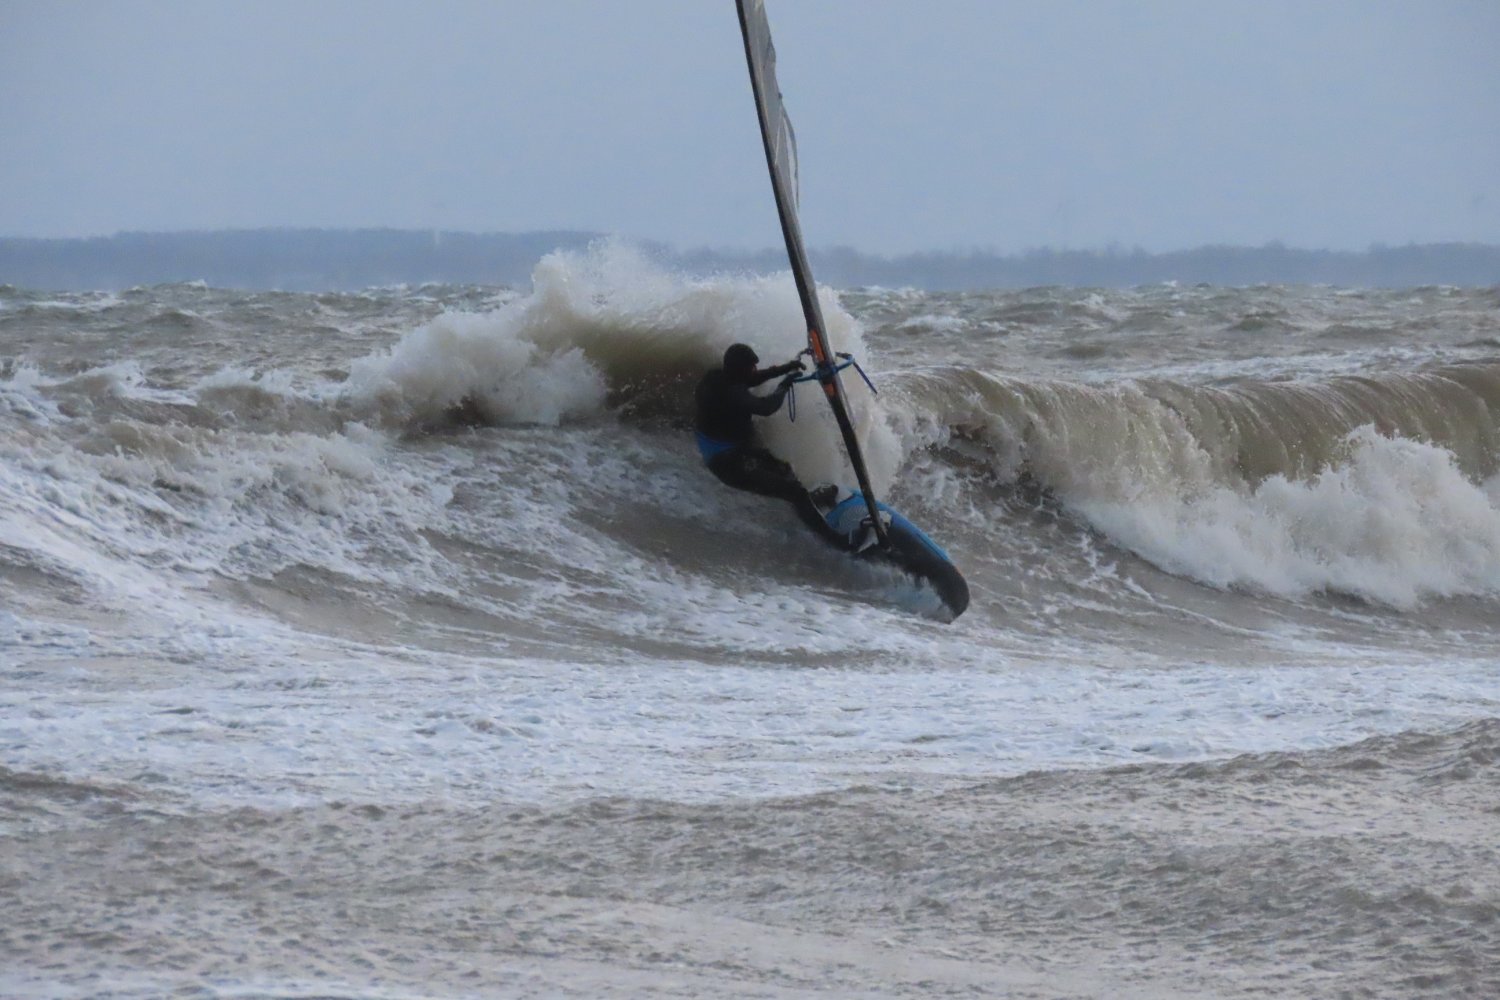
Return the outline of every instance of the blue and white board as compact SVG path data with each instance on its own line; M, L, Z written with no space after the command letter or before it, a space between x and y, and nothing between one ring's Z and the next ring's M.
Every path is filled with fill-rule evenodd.
M841 488L826 488L813 491L814 503L834 537L830 539L858 559L894 566L932 589L953 619L963 613L970 601L967 583L944 549L898 511L879 501L873 504L885 530L884 542L875 535L867 499L860 491Z

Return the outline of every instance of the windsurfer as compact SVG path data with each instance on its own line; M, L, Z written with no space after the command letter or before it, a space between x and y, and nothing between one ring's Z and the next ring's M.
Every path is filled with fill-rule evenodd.
M751 417L767 417L779 411L794 379L805 368L800 358L766 369L758 368L759 356L747 344L734 344L725 351L722 366L708 371L698 383L695 396L696 412L694 423L699 450L708 469L721 481L732 487L792 502L802 519L824 537L831 535L826 522L790 466L759 444ZM783 380L772 393L756 397L749 390L779 376Z
M793 501L797 494L806 493L789 466L758 444L751 417L767 417L781 409L794 376L805 367L798 359L765 370L758 367L759 357L747 344L734 344L725 351L722 366L708 371L701 379L695 392L696 414L694 423L699 451L709 469L728 486ZM779 376L783 381L769 395L755 396L749 390Z

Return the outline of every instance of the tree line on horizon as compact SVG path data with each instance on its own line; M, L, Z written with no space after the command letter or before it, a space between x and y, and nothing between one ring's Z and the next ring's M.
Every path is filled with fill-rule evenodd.
M86 239L0 238L0 285L56 290L101 290L201 280L214 287L300 291L344 291L384 285L434 283L528 286L535 263L553 250L581 250L604 236L597 233L558 231L499 234L397 230L264 229L169 233L126 233ZM1008 289L1043 286L1128 287L1169 282L1239 286L1261 284L1318 284L1363 287L1442 285L1485 287L1500 285L1500 246L1468 243L1413 244L1356 251L1306 250L1273 243L1258 247L1214 246L1160 253L1114 246L1101 250L1037 249L1006 255L984 250L915 253L885 257L839 247L809 252L818 280L837 287L883 286L949 290ZM782 251L675 250L658 243L641 243L644 252L664 265L693 274L776 272L787 267Z

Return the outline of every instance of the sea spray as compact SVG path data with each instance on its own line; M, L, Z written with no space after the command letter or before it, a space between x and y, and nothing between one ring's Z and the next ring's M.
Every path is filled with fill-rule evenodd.
M1477 485L1462 474L1450 453L1431 444L1383 436L1367 425L1349 434L1347 457L1303 481L1275 474L1252 486L1212 485L1193 495L1140 495L1127 502L1082 497L1071 501L1107 537L1166 569L1215 586L1246 586L1289 598L1326 590L1408 609L1425 599L1464 594L1500 594L1500 479Z

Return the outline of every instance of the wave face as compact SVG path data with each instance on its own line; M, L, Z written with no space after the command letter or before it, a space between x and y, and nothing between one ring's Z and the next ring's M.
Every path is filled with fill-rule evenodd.
M1228 830L1250 788L1302 769L1351 797L1346 825L1288 788L1286 806L1328 838L1288 862L1270 813L1244 813L1270 838L1224 854L1180 852L1151 831L1070 840L1105 882L1079 882L1076 906L1120 891L1134 912L1241 913L1245 949L1342 907L1366 928L1337 948L1381 956L1388 913L1427 900L1450 941L1492 919L1497 889L1478 882L1452 896L1449 862L1413 847L1412 830L1387 831L1433 880L1392 901L1376 886L1325 881L1359 817L1432 777L1411 748L1449 747L1468 779L1493 764L1500 607L1500 295L1493 289L1186 288L937 294L895 289L819 290L835 347L859 355L880 391L847 380L878 490L950 552L971 583L972 608L951 626L914 614L910 582L852 564L815 544L783 505L725 489L700 466L687 421L695 379L737 340L774 362L802 348L800 308L789 276L688 279L612 243L539 261L531 290L423 285L346 294L239 293L192 285L66 295L0 287L0 788L4 829L21 837L66 830L78 859L134 822L200 823L159 849L191 871L254 850L230 828L268 829L293 853L348 826L373 844L427 843L414 802L486 842L536 826L538 880L512 893L575 892L557 832L614 828L578 801L616 797L615 811L661 836L703 823L694 861L712 881L717 828L745 831L747 856L787 845L735 802L778 796L829 846L885 835L911 787L932 795L932 843L969 843L981 816L1012 815L1035 792L1062 816L1122 781L1172 811L1170 788L1207 787ZM797 407L763 423L764 438L808 482L851 478L826 406L804 387ZM767 920L763 890L806 931L852 877L807 859L808 895L778 897L754 863L729 880L740 913ZM934 897L975 926L1033 919L934 888L900 904L937 922L880 932L947 934ZM1483 965L1456 954L1427 971L1370 966L1363 982L1480 989ZM1305 914L1236 910L1291 862L1304 879ZM1480 782L1454 779L1412 799L1461 826ZM970 886L999 875L977 844L932 877ZM22 962L8 991L66 992L67 983ZM1478 835L1454 835L1470 871L1493 871ZM1106 946L1084 942L1079 968L1109 965ZM1110 985L1071 979L1057 994L1111 993ZM1028 893L1055 883L1045 850ZM1115 865L1146 837L1154 859ZM1001 781L976 798L952 783ZM1040 814L1009 835L1041 836ZM267 972L287 992L313 987ZM292 857L256 862L290 873Z

